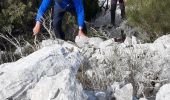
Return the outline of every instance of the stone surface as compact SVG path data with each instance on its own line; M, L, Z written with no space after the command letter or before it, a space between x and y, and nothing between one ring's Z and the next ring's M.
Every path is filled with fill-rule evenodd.
M104 41L100 38L96 37L93 37L89 39L89 45L94 47L95 48L99 48L99 44L103 42Z
M133 88L132 84L128 84L119 89L115 90L114 97L115 95L116 100L132 100L133 96Z
M70 52L66 49L61 46L56 44L57 45L53 45L45 47L44 47L38 51L37 51L30 55L15 62L8 64L4 64L0 66L0 100L11 99L15 99L28 98L25 95L29 89L33 88L39 81L41 82L45 80L50 80L51 78L49 77L52 77L56 75L60 72L65 69L69 69L74 75L75 76L80 66L83 62L83 57L78 53L80 52L73 52L75 51ZM70 87L72 88L75 87L71 85ZM78 85L74 85L76 86L75 88L75 90ZM47 84L51 84L50 82L48 83L47 81ZM74 93L76 91L72 91L74 95ZM68 76L68 80L70 76ZM42 78L45 77L47 78ZM81 86L80 84L79 87ZM59 99L62 100L64 99Z
M143 98L138 99L141 100L147 100L149 99Z
M148 91L156 91L154 90L158 88L156 86L154 89L150 88L149 90L146 87L145 89L146 83L148 87L153 87L150 82L149 80L158 80L156 81L162 80L168 82L170 81L170 76L169 72L170 66L170 49L169 47L165 48L164 47L163 45L167 45L167 42L155 42L159 40L160 39L157 40L153 43L146 43L144 44L138 43L136 39L134 39L133 43L130 43L133 45L125 45L125 43L115 43L113 39L109 39L99 44L99 48L98 49L94 49L92 53L89 49L86 49L86 52L90 52L89 57L86 62L88 62L88 67L91 70L87 70L87 77L88 75L91 81L95 83L95 86L92 86L96 88L100 87L102 90L103 86L100 84L107 84L104 82L109 82L113 83L115 80L133 82L139 82L140 86L144 86L138 90L136 90L138 95L142 95L142 91L146 91L146 92L147 96L152 95L147 92ZM166 36L162 36L167 38L166 41L168 41L168 35ZM131 76L132 72L131 69L133 69L133 76ZM85 53L85 55L87 54L89 53ZM93 71L93 76L92 74Z
M48 77L46 76L41 78L41 79L36 85L34 88L28 91L28 95L27 95L30 100L62 100L87 100L87 97L83 90L82 86L79 84L75 77L75 73L71 72L71 70L67 69L62 71L55 76Z
M95 95L97 99L98 100L106 100L106 93L102 92L99 92L95 93Z
M170 98L170 84L166 84L162 86L156 96L156 100L169 100Z
M114 95L117 100L129 100L133 97L137 97L145 94L146 98L151 96L156 95L156 91L159 90L161 84L166 82L170 82L170 76L169 72L170 66L170 49L169 44L170 36L166 35L159 38L153 43L146 43L144 44L138 43L136 38L132 36L132 41L131 45L125 45L125 43L118 43L111 39L104 41L99 38L90 38L91 40L84 46L80 48L71 42L67 42L59 40L49 40L43 41L41 45L41 49L31 54L30 55L15 62L0 65L0 100L11 99L22 100L26 100L30 99L33 100L52 99L62 100L63 98L67 100L69 96L71 100L77 99L86 100L97 100L97 98L101 96L101 98L111 99ZM92 92L85 92L83 89L85 86L87 89L100 90L106 95L104 96L103 94L98 96L94 95L98 92L90 93ZM76 79L78 70L82 75L78 78L81 83L82 81L83 87ZM157 95L157 97L161 97L161 90L165 91L163 86ZM115 83L115 81L123 82L124 84ZM135 96L131 95L135 91ZM69 95L75 94L76 96L71 96ZM111 87L107 90L108 85ZM75 92L79 90L79 93ZM43 99L43 97L46 93L46 95ZM136 86L137 84L138 88Z

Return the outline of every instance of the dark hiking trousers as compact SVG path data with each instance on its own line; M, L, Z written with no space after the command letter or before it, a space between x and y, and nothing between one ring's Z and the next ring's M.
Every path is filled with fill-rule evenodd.
M124 1L122 0L111 0L111 4L117 4L117 1L119 1L119 3L124 3Z
M118 1L119 1L120 8L121 12L121 16L123 20L125 17L125 8L124 1L122 0L115 0L111 0L111 22L114 26L115 24L115 15L117 4Z
M66 12L70 12L73 16L76 16L75 10L73 9L68 10L70 11L65 11L65 10L54 7L53 20L53 26L54 32L57 38L58 37L61 39L65 40L65 34L62 29L62 20L64 16L64 15ZM85 23L84 26L83 31L86 32L87 31Z

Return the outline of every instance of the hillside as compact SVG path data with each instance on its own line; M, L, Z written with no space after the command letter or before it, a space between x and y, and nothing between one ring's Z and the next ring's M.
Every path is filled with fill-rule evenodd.
M66 13L63 22L62 27L66 34L66 41L62 40L55 37L53 32L51 16L52 10L48 10L42 23L43 29L38 36L32 36L32 30L34 22L33 16L35 16L36 9L40 3L39 1L27 1L19 0L15 1L7 0L5 1L0 1L0 28L0 100L169 100L170 96L170 48L169 21L169 17L163 16L169 14L167 5L169 4L169 1L161 2L157 3L152 0L137 1L131 0L125 0L126 2L127 17L125 19L121 19L121 15L120 4L118 3L116 14L115 26L110 25L111 19L110 10L111 0L86 0L85 5L85 13L87 32L89 39L87 43L81 42L76 42L75 38L77 34L78 28L76 21L69 13ZM160 9L165 10L159 13ZM159 9L156 7L160 4Z

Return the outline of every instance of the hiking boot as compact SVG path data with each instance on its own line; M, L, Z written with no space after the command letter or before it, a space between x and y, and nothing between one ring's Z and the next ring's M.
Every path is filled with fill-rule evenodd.
M120 3L119 6L120 4L121 15L121 17L124 21L125 17L125 7L124 3Z

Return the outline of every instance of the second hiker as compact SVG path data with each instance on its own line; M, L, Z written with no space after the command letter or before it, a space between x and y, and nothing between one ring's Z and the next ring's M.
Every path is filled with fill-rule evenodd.
M115 25L115 17L116 15L115 14L117 5L117 1L119 1L120 8L121 12L121 18L124 19L125 17L125 7L124 0L111 0L111 21L112 25L116 26Z

